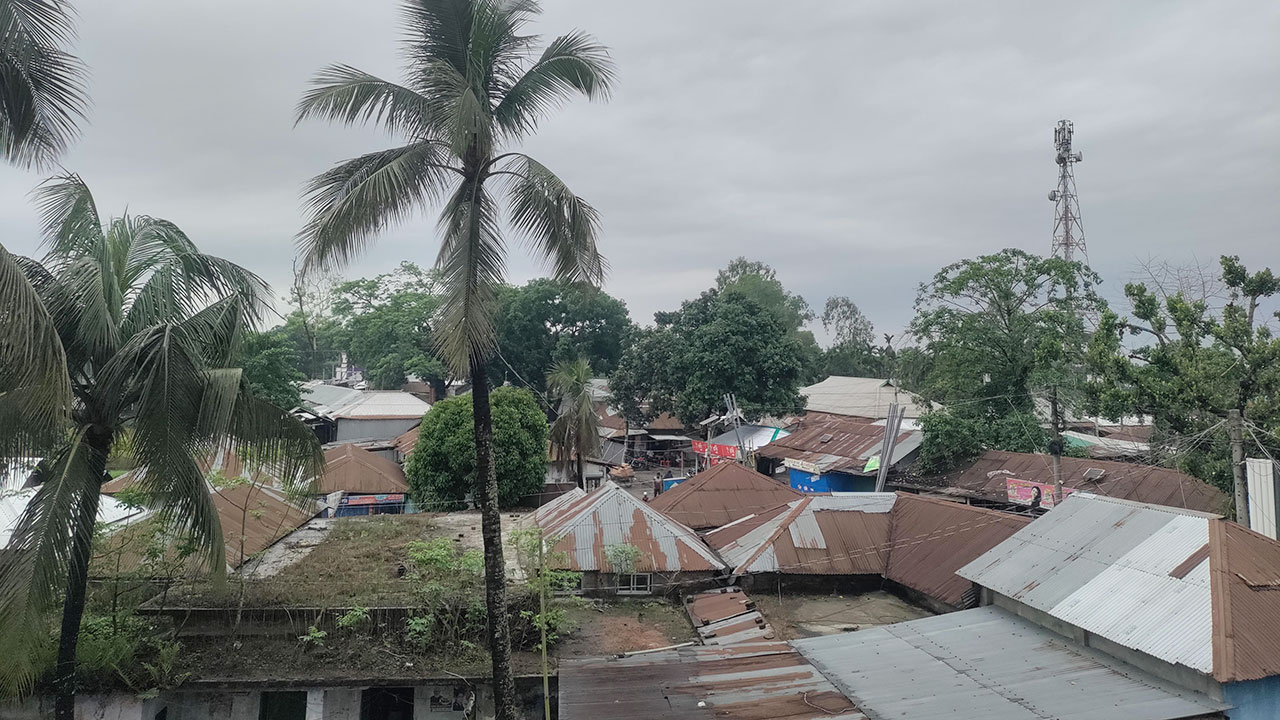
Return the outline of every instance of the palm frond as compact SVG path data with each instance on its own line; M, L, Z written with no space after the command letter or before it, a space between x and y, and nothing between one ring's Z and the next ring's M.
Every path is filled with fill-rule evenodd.
M0 4L0 151L8 162L24 166L47 166L63 153L77 132L76 123L83 118L87 107L84 64L61 48L74 35L70 8L66 3L55 0L8 0Z
M73 434L67 444L48 466L43 482L17 522L6 551L0 557L0 626L5 630L0 635L0 688L10 694L24 692L30 688L40 667L37 658L51 639L46 616L59 605L65 588L76 538L93 533L102 478L95 475L94 467L101 468L106 458L97 458L87 439L87 428L81 427Z
M408 0L402 4L401 14L406 30L404 41L406 53L410 59L411 68L418 71L433 65L446 64L465 77L467 73L469 60L470 30L474 18L475 0Z
M418 138L425 136L432 114L429 101L411 89L382 79L350 66L338 64L324 68L311 82L314 87L305 94L297 106L295 124L312 117L320 117L338 121L348 125L372 120L392 132L403 133L409 137Z
M103 225L90 189L79 175L70 173L52 177L40 184L32 194L40 214L42 233L46 249L52 257L85 255L90 253L94 245L102 241Z
M324 470L324 456L314 432L289 412L255 396L242 378L224 435L235 445L237 451L250 465L266 468L285 485L281 487L295 504L302 505L315 493L315 485Z
M507 90L494 111L495 120L507 137L518 138L530 134L544 115L565 102L575 93L579 93L591 100L605 100L609 97L615 78L615 68L607 48L585 33L573 32L557 38L550 43L536 63L530 67Z
M59 435L70 416L71 388L64 349L55 323L17 258L0 245L0 463L12 458L30 456Z
M442 275L443 301L437 318L441 350L446 361L459 376L469 376L471 358L488 358L496 343L493 318L497 287L501 284L505 268L505 248L499 230L496 204L482 186L472 183L462 183L447 203L439 219L442 241L436 264Z
M146 468L142 487L161 509L162 520L189 534L204 551L210 567L216 570L224 564L221 529L217 513L209 498L205 479L195 459L209 453L217 443L200 432L207 410L205 393L207 377L196 344L177 327L168 325L152 328L133 337L102 370L97 381L100 393L114 402L107 409L110 415L120 417L132 412L134 432L134 452L139 466Z
M568 281L583 281L599 285L608 269L597 247L599 216L595 209L570 191L556 175L540 163L524 155L518 155L505 166L510 178L508 188L511 224L526 235L537 254L549 260L553 277Z
M309 218L298 238L306 270L348 263L380 231L389 225L403 220L442 192L449 171L461 172L447 165L445 152L439 144L432 142L418 142L402 147L368 154L344 162L314 178L306 188L306 210Z

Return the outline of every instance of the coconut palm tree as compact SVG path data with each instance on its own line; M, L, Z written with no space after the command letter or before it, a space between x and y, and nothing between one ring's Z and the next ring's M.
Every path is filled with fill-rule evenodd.
M40 670L37 661L50 638L48 614L62 604L56 664L56 718L71 720L74 702L74 666L79 628L84 608L91 542L107 458L116 443L128 441L142 473L141 487L152 500L161 520L196 540L213 572L225 571L221 526L197 461L224 444L287 479L312 478L323 461L314 435L291 415L253 396L239 369L230 366L242 332L256 320L269 294L264 281L233 263L202 253L175 224L158 218L127 215L101 223L91 193L78 176L52 178L36 193L43 213L47 254L39 261L0 252L0 462L35 456L46 458L37 472L42 482L18 524L0 566L0 679L10 690L28 689Z
M566 472L573 462L577 484L584 487L584 458L599 452L599 419L595 412L591 391L591 371L586 359L580 358L573 361L561 361L547 376L548 393L556 408L557 416L551 427L551 442Z
M376 123L402 139L404 144L347 160L313 179L307 189L309 219L299 237L307 269L344 263L362 250L380 231L428 205L439 204L440 247L435 261L443 279L444 302L436 324L442 355L456 374L472 378L475 423L477 488L484 538L489 636L498 718L514 718L514 684L511 673L496 479L491 460L492 428L485 363L496 349L493 321L496 288L503 282L506 250L504 226L523 234L535 254L548 260L552 274L558 279L599 283L606 269L596 246L598 214L545 165L512 148L534 131L541 118L571 95L606 98L614 76L606 49L580 31L554 38L540 55L533 51L538 38L522 32L541 9L529 0L409 0L404 3L406 82L396 84L342 64L322 70L299 104L297 118L323 117L350 124L358 121Z
M82 63L63 49L74 35L71 7L63 0L0 0L0 153L7 162L21 166L47 166L63 153L76 132L76 122L83 118L87 104Z

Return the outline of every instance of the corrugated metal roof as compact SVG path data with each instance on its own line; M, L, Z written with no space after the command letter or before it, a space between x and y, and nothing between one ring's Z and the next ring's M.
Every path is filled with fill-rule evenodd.
M231 479L244 478L252 482L220 488L206 480L206 486L220 519L228 567L233 568L295 530L316 515L316 507L308 501L303 508L290 503L278 488L283 484L264 469L246 467L233 450L224 447L215 450L198 463L202 473ZM111 494L133 486L145 478L145 468L128 472L103 485L103 493ZM243 522L244 558L241 557L241 526ZM131 531L127 527L122 533Z
M610 481L606 481L590 494L575 490L546 505L535 514L535 521L548 537L558 539L552 551L566 553L568 569L580 571L610 570L606 549L613 545L630 544L641 550L636 572L708 571L724 569L724 564L698 537L692 530L657 511Z
M685 607L703 645L724 645L773 639L777 636L753 602L741 588L735 586L695 594L685 597Z
M691 647L613 658L599 658L562 661L559 679L559 717L563 720L666 720L676 718L726 718L744 720L783 718L790 720L867 720L854 705L792 648L784 643L757 642L727 646Z
M409 393L400 391L367 391L340 406L333 408L331 414L334 418L351 419L384 419L421 418L431 407L428 403Z
M412 453L416 446L419 438L420 430L420 425L414 427L398 436L392 441L403 459Z
M1206 696L1186 691L995 607L984 607L860 631L791 642L802 654L870 717L933 720L979 719L986 720L1168 720L1208 715L1228 707Z
M789 431L779 428L761 425L742 425L735 429L731 429L712 438L708 442L712 444L736 446L740 438L747 451L752 452L778 438L790 435Z
M398 493L407 492L409 488L404 472L397 463L372 453L356 445L348 443L330 449L325 452L325 472L317 483L317 494L327 494L339 491L358 494Z
M831 376L820 382L801 389L800 393L807 398L806 408L811 411L877 419L887 418L889 404L896 402L904 409L906 418L918 418L932 405L909 392L896 387L887 379L840 376Z
M1062 457L1063 486L1099 495L1220 514L1227 506L1230 500L1218 489L1191 476L1169 468L1085 458ZM998 451L988 451L970 466L960 472L898 485L917 487L953 487L970 497L1000 502L1008 502L1007 480L1011 478L1050 485L1054 483L1049 455ZM1102 479L1095 481L1086 480L1085 473L1091 469L1103 470Z
M0 549L4 549L8 544L20 518L28 505L39 490L38 486L15 490L0 490ZM127 507L108 495L102 495L99 500L97 522L107 527L109 533L120 523L136 518L144 513L141 509Z
M879 454L883 442L885 427L883 423L878 424L830 415L817 414L805 417L792 434L775 440L757 451L759 455L770 458L799 460L816 465L822 472L835 471L859 475L874 475L876 471L864 471L868 458ZM919 448L923 435L919 430L902 430L898 436L893 454L893 463L898 463Z
M1280 543L1212 515L1079 493L957 572L961 576L1095 634L1170 663L1185 666L1224 682L1280 675Z
M890 545L885 577L955 607L962 607L972 583L956 575L956 570L980 556L1025 526L1031 518L901 492L891 511Z
M784 484L734 462L723 462L703 471L654 498L649 505L687 526L698 529L722 526L757 512L803 497L802 493Z
M742 521L744 525L718 537L716 532L708 534L707 539L734 568L734 575L755 572L777 572L797 574L883 574L889 537L889 513L897 496L891 493L842 493L829 496L808 496L762 514L758 523L755 518Z
M1221 682L1252 680L1280 674L1280 543L1236 524L1220 520L1211 522L1209 560L1214 610L1214 676Z

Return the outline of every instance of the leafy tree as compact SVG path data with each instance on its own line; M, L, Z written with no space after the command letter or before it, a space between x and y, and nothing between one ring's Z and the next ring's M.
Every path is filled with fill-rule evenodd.
M953 417L934 419L934 429L968 427L966 432L926 432L922 456L959 459L985 448L1010 449L1027 444L1011 440L1021 427L1028 440L1036 439L1040 425L1020 422L1034 416L1034 390L1062 386L1064 399L1073 397L1087 339L1082 316L1103 311L1105 305L1092 289L1100 282L1096 274L1079 263L1036 256L1017 249L1006 249L996 254L955 263L940 270L930 282L922 285L916 302L917 315L911 325L912 334L925 342L932 366L926 378L926 395L939 400L947 407L940 412ZM965 437L978 438L952 447L935 447ZM1010 416L1019 422L1006 423Z
M0 99L0 151L7 162L24 167L35 166L46 167L54 163L77 133L76 123L83 119L87 105L84 65L65 49L75 34L72 9L68 3L54 0L0 0Z
M609 380L615 403L629 418L671 411L687 424L697 422L723 406L723 395L734 392L741 410L751 419L769 413L794 411L804 407L798 390L802 382L804 350L800 341L782 326L777 317L737 290L720 291L713 289L686 303L677 311L656 314L657 328L640 334L637 342L626 350L617 373Z
M606 48L577 30L553 40L539 56L532 55L538 37L524 32L540 9L533 3L492 0L405 0L403 14L406 30L407 83L392 83L344 64L322 70L298 106L298 120L321 116L344 123L373 122L405 140L405 144L345 161L313 179L308 189L310 218L300 235L307 269L346 262L387 226L436 201L443 203L438 225L442 243L437 258L444 298L437 332L449 370L472 378L476 441L475 450L486 565L486 591L497 718L511 720L516 712L496 475L494 471L487 365L497 342L494 329L495 296L503 281L506 247L499 210L505 195L508 225L525 234L536 254L550 262L553 278L598 283L606 270L596 245L598 214L545 165L514 149L555 106L577 94L604 99L613 83L613 68Z
M399 389L411 374L435 385L437 397L444 396L447 371L436 355L436 339L431 323L442 302L438 278L434 273L425 273L412 263L404 262L396 272L340 284L335 291L334 315L343 325L343 342L351 361L365 368L367 381L376 389Z
M202 559L217 572L225 570L222 533L197 457L219 443L232 443L247 460L272 469L280 478L313 477L323 461L313 433L289 414L254 395L242 370L231 365L242 331L256 321L268 295L264 282L241 267L201 252L177 226L163 219L126 215L102 224L89 189L74 174L49 180L38 193L48 252L41 261L16 258L0 247L0 381L0 463L26 456L44 456L39 489L19 521L0 567L0 681L11 690L29 688L47 636L46 616L62 606L55 675L56 718L73 718L77 640L84 609L92 537L107 460L117 440L127 435L147 493L164 521L203 548Z
M1239 411L1249 428L1243 435L1248 446L1268 452L1280 426L1280 342L1258 315L1264 304L1280 292L1280 280L1268 268L1250 274L1237 256L1221 257L1221 278L1228 292L1228 304L1216 314L1205 300L1191 298L1180 291L1169 294L1141 283L1126 284L1125 293L1131 305L1131 314L1123 317L1113 312L1104 312L1089 347L1089 367L1096 380L1090 386L1090 408L1106 416L1149 415L1153 418L1155 441L1179 447L1182 437L1205 434L1201 441L1177 453L1177 464L1183 469L1232 492L1230 456L1222 420L1231 408ZM1127 347L1126 338L1139 344Z
M833 345L849 345L871 347L875 341L874 330L871 323L854 303L846 296L832 296L827 299L821 319L823 328L833 335Z
M277 407L291 409L301 405L301 396L298 384L307 378L298 370L299 362L296 349L288 337L278 329L265 332L246 332L239 352L237 364L243 369L243 375L253 394Z
M762 262L748 260L744 257L737 257L718 273L716 282L718 290L725 291L733 290L745 296L773 315L792 337L798 341L801 352L802 378L806 382L818 380L822 372L822 352L812 332L805 329L805 325L814 319L814 314L804 298L787 290L777 278L775 269Z
M584 458L595 455L599 450L599 419L595 412L591 391L591 369L585 359L580 358L573 361L561 361L547 376L547 385L555 407L556 417L551 427L551 444L566 471L572 464L575 470L577 484L581 487L585 486L584 467Z
M282 335L294 349L297 360L297 369L308 379L330 379L345 347L345 332L338 320L327 314L313 314L295 310L285 316L284 324L271 330Z
M406 463L406 475L417 502L435 509L460 508L465 497L477 490L473 406L465 395L439 400L424 417L419 429L418 444ZM546 478L548 430L546 418L533 395L527 389L505 386L491 392L493 425L494 463L498 485L498 505L504 508L516 505L522 498L541 490Z
M588 284L564 282L543 278L533 280L521 287L505 288L500 292L496 323L500 359L495 357L490 366L491 376L529 385L538 393L545 392L545 373L558 362L589 358L591 372L602 377L614 372L632 328L630 318L623 302Z

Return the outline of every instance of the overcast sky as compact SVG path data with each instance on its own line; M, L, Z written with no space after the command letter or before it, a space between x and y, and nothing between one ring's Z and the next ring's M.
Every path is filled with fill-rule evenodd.
M917 285L946 263L1012 246L1048 254L1053 220L1053 126L1059 118L1072 118L1085 160L1076 171L1089 256L1113 299L1143 261L1156 256L1179 264L1238 252L1249 265L1280 263L1280 2L929 2L828 0L824 2L546 0L537 31L549 36L582 27L611 48L620 72L616 94L608 104L576 102L547 120L527 148L603 212L603 249L613 268L605 289L625 300L639 322L711 286L717 269L739 254L767 262L818 311L829 294L849 295L882 331L898 332L909 321ZM387 0L220 0L80 0L79 54L91 68L92 116L64 165L86 177L105 215L128 210L175 220L205 250L244 264L283 289L289 281L303 182L335 161L392 144L379 132L310 122L294 129L292 109L314 71L336 61L399 80L397 3ZM17 253L36 251L36 213L26 194L41 176L0 167L0 241ZM387 234L346 276L357 277L390 270L403 258L429 265L437 250L433 218L421 218ZM514 283L542 274L539 267L517 252L509 268Z

